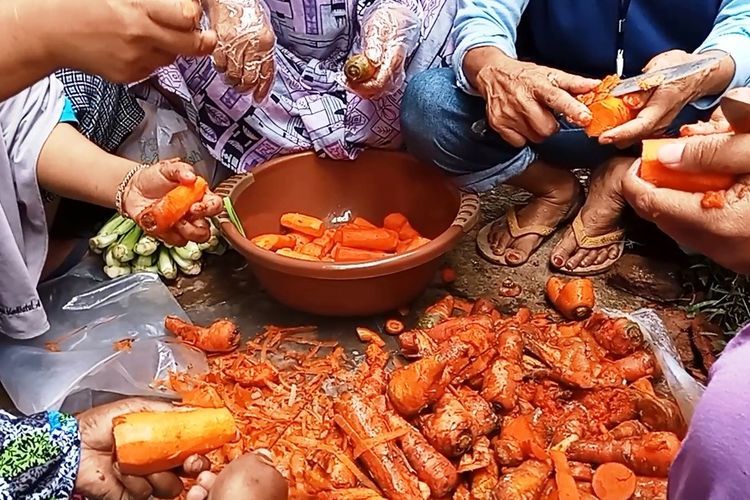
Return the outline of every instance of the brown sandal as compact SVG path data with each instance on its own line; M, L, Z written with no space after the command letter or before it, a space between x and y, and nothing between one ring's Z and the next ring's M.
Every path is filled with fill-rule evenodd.
M625 232L623 229L617 229L606 234L598 236L589 236L586 231L579 212L571 223L571 228L577 245L579 249L594 250L603 249L616 243L618 250L616 257L609 259L603 263L569 270L563 267L561 268L554 267L561 273L574 276L589 276L605 272L611 268L620 258L624 252L625 244L624 240Z

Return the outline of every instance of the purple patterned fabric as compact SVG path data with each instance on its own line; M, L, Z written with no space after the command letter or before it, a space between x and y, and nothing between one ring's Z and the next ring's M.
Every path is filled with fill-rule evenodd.
M184 101L187 115L196 127L206 148L225 166L236 172L246 171L259 163L279 155L308 150L335 159L354 159L364 147L397 148L401 146L399 111L403 90L376 100L365 100L346 90L340 82L342 65L357 43L358 18L366 4L356 0L266 0L278 42L275 56L277 72L272 92L265 103L256 106L249 96L236 94L214 69L210 58L186 58L158 71L155 76L161 88ZM449 66L452 47L449 35L456 7L456 0L418 0L410 8L418 11L422 23L420 43L408 61L407 78L431 67Z

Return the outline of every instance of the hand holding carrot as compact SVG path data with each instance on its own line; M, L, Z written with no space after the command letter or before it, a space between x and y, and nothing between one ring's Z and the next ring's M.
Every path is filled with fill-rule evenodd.
M168 160L157 163L137 172L126 186L123 196L122 206L127 215L138 222L147 232L174 246L184 246L188 241L205 242L210 238L210 227L206 218L221 213L222 205L221 198L207 190L204 180L196 176L191 166L178 160ZM186 204L186 199L189 207L184 215L180 215L184 211L177 211L177 205ZM146 220L145 215L156 208L160 209ZM162 206L155 207L160 201Z
M116 498L135 500L144 500L152 496L160 498L174 498L183 491L183 483L174 472L160 472L141 477L126 475L120 472L113 456L114 443L113 430L113 419L124 414L143 411L174 411L178 409L171 404L163 401L133 398L93 408L80 414L78 418L81 440L81 458L75 486L75 491L91 499ZM190 456L183 464L183 473L194 476L207 469L210 463L204 457Z
M687 192L657 187L640 177L641 162L637 161L623 180L623 195L641 217L654 223L682 246L701 253L722 265L738 272L750 272L750 258L746 250L750 240L750 230L745 222L750 214L750 160L750 134L736 133L732 135L724 134L698 135L662 146L656 153L659 163L669 170L674 170L674 176L691 173L698 177L715 176L719 174L737 175L737 182L722 195L722 204L708 209L702 207L705 193ZM750 88L732 90L727 96L750 101ZM713 121L717 130L726 130L718 114Z

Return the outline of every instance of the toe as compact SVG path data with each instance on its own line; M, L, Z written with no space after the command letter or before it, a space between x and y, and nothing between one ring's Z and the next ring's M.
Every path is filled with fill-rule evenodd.
M566 263L575 252L577 248L577 244L572 231L569 227L563 237L554 249L551 255L550 260L553 267L558 268L564 267Z
M588 254L590 250L582 249L578 249L567 261L565 265L566 269L570 270L574 270L580 266L582 261Z
M506 261L510 264L515 265L520 265L526 262L533 251L537 248L541 241L540 237L533 235L528 235L519 238L512 242L505 254Z
M594 265L599 265L603 264L608 260L610 259L609 251L607 250L603 250L598 252L598 255L596 259L593 264Z
M601 253L602 254L607 255L607 251L604 249L598 249L594 250L589 250L585 257L581 260L580 267L586 268L594 264Z

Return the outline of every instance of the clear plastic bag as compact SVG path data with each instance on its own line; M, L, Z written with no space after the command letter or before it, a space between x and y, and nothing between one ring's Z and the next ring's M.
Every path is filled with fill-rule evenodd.
M103 281L99 270L94 271L94 262L87 260L65 276L41 285L39 290L51 327L47 333L35 339L22 341L7 339L0 340L0 380L17 409L26 415L55 408L77 413L114 395L168 397L172 394L153 383L166 377L170 371L206 372L208 368L204 354L166 336L163 326L165 316L171 314L186 318L185 313L159 278L155 274L141 273L114 280ZM126 339L132 339L131 349L117 350L115 343Z
M173 110L165 108L166 103L158 107L149 101L138 100L145 113L145 117L141 123L118 149L117 155L141 163L154 163L158 161L178 158L194 167L197 174L204 177L212 187L222 180L216 161L205 148L197 135L192 130L185 119Z
M692 418L696 404L706 388L691 376L685 369L674 344L658 314L653 309L641 309L629 314L618 311L605 309L604 313L617 317L625 317L639 325L649 345L653 351L666 382L681 411L685 421L689 424Z

